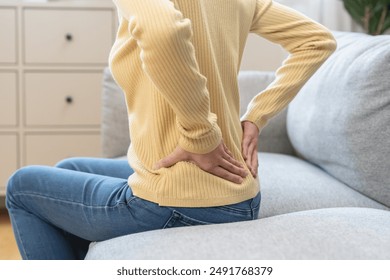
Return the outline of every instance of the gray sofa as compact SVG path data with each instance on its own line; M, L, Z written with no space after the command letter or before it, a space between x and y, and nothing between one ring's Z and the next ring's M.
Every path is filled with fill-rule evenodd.
M308 82L287 109L273 119L260 135L259 148L259 173L262 195L260 218L256 221L159 230L125 236L102 242L93 242L85 259L316 259L390 259L390 56L390 36L380 36L372 37L365 34L334 32L339 47L335 53ZM120 157L125 155L129 142L126 110L122 93L106 69L104 78L103 103L103 152L105 157ZM242 111L253 96L267 86L273 80L273 73L263 72L241 72L239 78Z

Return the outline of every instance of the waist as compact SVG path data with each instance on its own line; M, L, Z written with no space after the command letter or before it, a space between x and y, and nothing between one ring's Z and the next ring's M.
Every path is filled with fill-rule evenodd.
M226 205L238 203L252 198L256 196L260 189L259 182L250 175L247 176L242 184L236 184L208 173L202 170L194 164L186 162L180 162L169 168L164 168L151 172L147 170L138 162L132 164L130 160L130 163L135 172L129 177L128 182L135 195L139 197L156 203L162 206L193 207L209 207Z

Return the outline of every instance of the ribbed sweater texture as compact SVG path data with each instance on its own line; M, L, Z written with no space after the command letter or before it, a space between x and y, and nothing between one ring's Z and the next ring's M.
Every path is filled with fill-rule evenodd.
M131 143L128 152L129 165L136 171L127 180L135 196L166 206L189 207L208 207L232 204L254 197L260 189L258 180L248 175L241 184L236 184L203 171L193 163L180 162L169 168L154 169L155 163L170 154L178 145L189 152L203 154L214 150L223 139L235 158L245 165L241 150L242 134L241 121L251 121L261 130L271 118L287 106L305 83L331 54L336 46L334 39L327 29L296 11L270 0L115 0L120 21L116 39L110 54L110 67L114 78L125 94L128 113ZM242 118L240 119L239 91L237 78L248 33L254 33L282 46L290 54L277 71L274 82L252 100ZM259 47L258 52L264 51Z

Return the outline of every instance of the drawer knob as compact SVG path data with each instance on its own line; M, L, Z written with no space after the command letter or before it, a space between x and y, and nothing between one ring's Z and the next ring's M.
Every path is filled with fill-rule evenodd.
M66 40L69 42L71 42L73 39L73 35L69 33L68 32L65 36Z
M66 103L71 104L73 103L73 97L71 96L67 96L65 99Z

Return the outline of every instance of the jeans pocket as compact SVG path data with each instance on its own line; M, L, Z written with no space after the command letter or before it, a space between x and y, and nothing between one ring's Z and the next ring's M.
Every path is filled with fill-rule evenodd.
M254 198L238 203L230 205L222 206L216 208L230 215L231 215L232 221L237 221L254 220L258 218L260 206L261 199L261 195L259 192ZM236 219L238 220L233 220Z
M210 224L210 223L191 218L175 210L174 209L171 216L168 220L164 226L164 228L168 228L181 227L188 226L205 225Z

